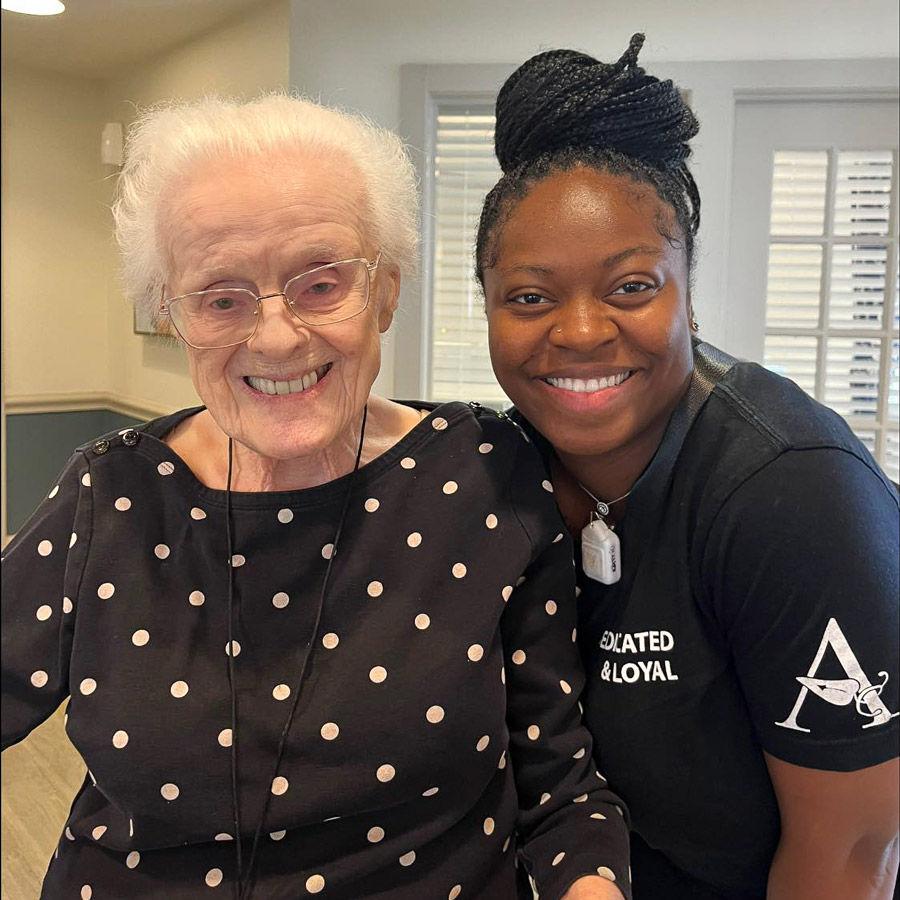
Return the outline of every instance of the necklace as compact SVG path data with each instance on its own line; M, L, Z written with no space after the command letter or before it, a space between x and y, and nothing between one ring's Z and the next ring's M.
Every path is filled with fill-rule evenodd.
M612 526L605 521L611 506L625 499L631 494L631 490L615 500L604 502L598 498L582 484L578 482L583 491L596 503L596 511L591 512L591 519L581 532L582 567L586 575L592 579L607 585L617 583L621 576L621 543Z
M261 815L253 836L249 861L245 873L242 856L242 841L238 787L238 753L239 741L237 715L237 696L234 666L234 652L228 652L228 676L230 692L232 729L231 754L232 810L235 832L236 877L233 886L234 900L250 900L254 890L254 871L260 839L268 812L272 791L267 791ZM269 783L274 784L285 749L288 736L308 669L311 653L319 631L333 562L336 555L362 454L368 409L364 406L360 436L354 466L350 474L342 508L321 588L313 630L308 641L293 691L293 700L281 732ZM231 490L233 451L233 442L229 438L228 457L228 473L226 495L226 534L229 572L228 595L228 647L233 649L234 602L233 534L231 516Z

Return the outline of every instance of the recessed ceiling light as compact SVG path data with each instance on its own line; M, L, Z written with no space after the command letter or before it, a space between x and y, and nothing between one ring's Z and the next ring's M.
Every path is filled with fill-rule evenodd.
M31 15L44 16L50 16L59 14L65 11L65 5L59 0L2 0L0 4L3 10Z

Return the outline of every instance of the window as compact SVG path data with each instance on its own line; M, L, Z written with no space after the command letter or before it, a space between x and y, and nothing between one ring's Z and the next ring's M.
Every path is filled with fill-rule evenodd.
M852 151L831 148L805 151L776 150L773 154L765 333L764 365L794 380L799 386L843 416L893 480L900 478L900 454L898 402L898 239L897 210L892 208L897 173L893 151Z

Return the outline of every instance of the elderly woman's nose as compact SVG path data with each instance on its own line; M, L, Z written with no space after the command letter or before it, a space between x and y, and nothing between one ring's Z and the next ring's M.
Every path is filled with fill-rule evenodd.
M271 355L290 354L299 346L306 344L309 339L309 327L290 312L285 304L283 294L268 294L260 300L258 315L259 319L256 331L247 346L254 351L267 353Z
M602 301L590 296L580 298L573 298L562 303L553 319L550 334L550 341L554 346L565 347L581 351L589 350L615 339L619 332L618 325L610 315L611 311Z

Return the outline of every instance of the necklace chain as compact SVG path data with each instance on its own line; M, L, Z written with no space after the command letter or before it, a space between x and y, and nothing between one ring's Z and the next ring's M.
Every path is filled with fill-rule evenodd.
M597 514L601 517L605 518L609 513L609 508L613 505L625 499L631 494L633 489L620 497L608 502L604 502L597 497L587 488L580 482L578 482L579 485L586 494L594 500L597 506Z

